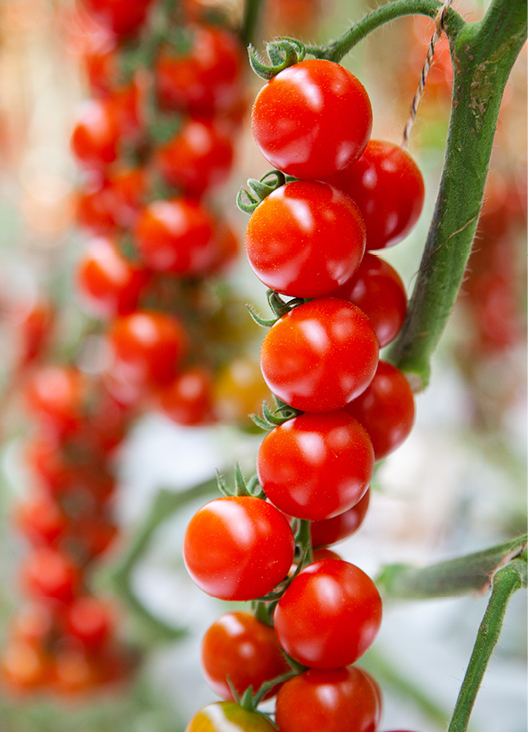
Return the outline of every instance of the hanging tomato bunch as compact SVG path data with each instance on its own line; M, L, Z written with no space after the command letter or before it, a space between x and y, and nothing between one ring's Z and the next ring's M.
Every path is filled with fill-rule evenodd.
M379 349L397 337L406 315L406 294L398 273L386 262L371 252L398 243L414 227L423 206L424 186L420 171L407 152L388 142L370 140L372 114L368 94L357 78L339 64L324 60L302 60L299 43L290 42L300 59L274 76L267 68L262 75L271 78L258 94L252 112L252 133L263 155L277 168L258 181L248 181L249 189L239 197L239 207L251 214L246 235L246 250L251 267L267 288L275 320L258 322L271 326L261 348L261 370L278 406L255 420L268 432L258 452L257 475L246 484L238 468L234 492L219 484L226 496L209 503L192 518L184 539L184 559L191 577L206 593L226 600L253 600L255 615L233 612L218 619L204 636L201 658L205 677L226 703L205 708L189 723L190 732L238 699L246 713L256 715L259 701L277 693L275 722L280 732L353 730L375 732L382 708L379 687L369 674L353 665L373 643L381 622L381 599L373 582L362 570L333 553L313 548L331 545L356 531L366 514L374 464L397 448L409 434L414 420L414 398L409 384L399 369L379 359ZM289 41L278 42L286 56ZM271 44L270 58L275 58L278 50Z

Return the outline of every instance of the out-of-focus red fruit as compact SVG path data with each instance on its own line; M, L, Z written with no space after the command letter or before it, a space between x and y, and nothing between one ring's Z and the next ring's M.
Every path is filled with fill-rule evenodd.
M71 602L75 595L80 582L80 575L78 567L62 552L49 548L39 548L26 558L21 571L24 588L30 596L67 603Z
M111 30L118 35L128 35L136 32L145 20L147 12L153 0L84 0L86 7L100 23Z
M58 540L66 534L69 524L68 520L57 503L44 494L33 498L19 505L16 515L16 521L19 529L33 545L44 545L51 546L56 544Z
M160 393L159 398L161 407L165 414L178 424L191 426L212 423L213 419L213 384L210 372L204 368L198 366L187 370L178 375L170 385Z
M66 610L64 622L66 632L73 637L79 639L88 649L98 649L107 641L114 627L114 619L109 605L101 599L94 597L79 597Z
M82 373L75 368L63 366L47 366L41 368L32 374L25 387L25 397L28 408L34 414L46 425L59 435L63 435L73 431L78 425L82 417L82 412L85 398L87 394L87 383Z

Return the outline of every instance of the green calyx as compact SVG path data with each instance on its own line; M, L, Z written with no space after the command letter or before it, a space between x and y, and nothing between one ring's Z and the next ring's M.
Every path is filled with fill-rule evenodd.
M221 475L217 472L217 485L222 494L227 497L249 497L265 499L266 495L260 486L256 475L246 481L238 463L236 463L234 477L234 488L229 488Z
M285 69L300 62L304 59L306 52L305 45L298 40L286 37L283 37L271 42L266 43L266 51L272 66L266 65L260 60L256 51L252 45L249 45L248 50L250 64L254 72L260 77L268 81Z
M236 198L237 207L243 212L251 215L263 200L274 191L283 186L286 182L286 177L280 170L269 170L260 180L252 179L247 179L247 188L241 188Z

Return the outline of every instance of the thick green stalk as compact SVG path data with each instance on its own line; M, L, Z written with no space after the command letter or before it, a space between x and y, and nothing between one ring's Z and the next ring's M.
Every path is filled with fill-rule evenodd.
M523 584L522 568L520 564L523 560L516 560L498 571L493 578L493 590L486 611L479 629L474 647L460 691L452 718L447 732L466 732L470 716L488 664L499 638L509 601L513 595Z
M433 220L429 231L417 280L410 303L406 321L399 337L389 351L388 359L402 370L415 375L415 389L421 389L427 385L430 373L430 358L437 345L457 297L469 256L480 212L485 184L502 95L513 64L526 39L526 0L494 0L484 18L479 22L466 25L450 39L455 74L452 109L445 162Z
M515 539L479 552L449 560L422 568L417 568L407 565L390 565L384 568L376 579L376 583L384 596L397 599L425 599L463 595L486 590L490 585L490 579L498 569L522 553L525 549L528 537L524 535Z
M245 47L254 42L255 33L257 28L262 7L264 0L246 0L244 11L244 15L240 31L240 37L243 44Z

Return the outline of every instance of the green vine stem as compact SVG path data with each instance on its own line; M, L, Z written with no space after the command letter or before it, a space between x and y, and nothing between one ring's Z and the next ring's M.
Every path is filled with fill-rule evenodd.
M148 515L132 539L126 550L111 571L110 580L114 590L119 597L128 607L133 617L137 619L149 635L151 640L157 640L166 642L176 640L186 635L187 631L183 628L171 626L153 615L141 602L137 597L132 587L132 575L135 568L150 546L153 537L159 526L185 505L196 499L217 493L217 481L216 477L180 492L175 492L165 489L160 490L153 502Z
M244 15L241 26L240 33L241 42L246 47L253 42L258 24L261 11L264 0L246 0L244 10Z
M418 568L401 564L389 565L384 568L376 579L378 587L386 597L397 599L425 599L457 596L477 592L483 592L489 589L494 574L503 566L522 554L525 549L528 537L524 535L515 539L479 552L459 557L422 568Z
M478 631L477 637L451 720L449 725L448 732L466 732L469 720L480 686L493 651L499 639L508 604L513 594L525 584L526 562L520 559L516 559L498 571L493 578L492 593L485 613Z

